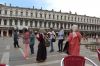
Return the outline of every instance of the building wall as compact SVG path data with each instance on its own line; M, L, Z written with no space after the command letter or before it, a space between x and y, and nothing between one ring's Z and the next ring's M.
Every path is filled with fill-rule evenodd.
M56 30L58 30L61 26L64 27L64 28L66 31L70 29L72 28L70 27L74 24L77 24L79 27L80 31L88 33L90 32L91 33L92 31L93 35L95 33L99 33L100 29L100 18L87 16L86 15L82 15L72 14L71 12L69 13L63 13L60 11L61 12L57 12L53 10L50 11L46 10L39 9L25 8L20 7L6 6L1 4L0 7L0 20L1 36L4 36L2 35L3 29L1 28L8 28L7 30L7 34L10 29L9 28L19 27L21 29L26 26L27 26L34 29L36 28L40 28L49 29L51 27L52 27Z

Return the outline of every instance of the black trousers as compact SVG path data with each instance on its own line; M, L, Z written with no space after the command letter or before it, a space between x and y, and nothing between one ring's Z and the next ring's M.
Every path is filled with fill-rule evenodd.
M58 48L59 50L57 51L63 51L63 39L59 39L58 44Z
M34 54L34 45L30 45L31 54Z
M14 41L14 48L19 48L20 46L19 47L18 41Z

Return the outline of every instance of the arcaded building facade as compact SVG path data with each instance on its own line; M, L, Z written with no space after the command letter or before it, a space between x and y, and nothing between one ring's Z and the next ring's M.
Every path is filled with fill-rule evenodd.
M6 3L5 5L1 4L0 5L0 36L12 36L13 30L16 26L19 30L23 29L23 27L28 26L28 27L34 29L32 30L36 31L40 28L42 28L48 30L50 28L52 28L57 32L60 27L62 26L67 34L68 32L71 28L72 25L74 24L78 25L79 28L81 32L86 34L90 36L93 36L97 34L99 35L100 29L100 18L94 17L83 15L78 15L77 13L73 14L71 12L67 13L60 12L62 11L57 12L52 9L51 11L47 10L43 10L41 7L41 9L37 9L33 7L34 8L26 8L20 7L16 7L9 5L11 6L6 6Z

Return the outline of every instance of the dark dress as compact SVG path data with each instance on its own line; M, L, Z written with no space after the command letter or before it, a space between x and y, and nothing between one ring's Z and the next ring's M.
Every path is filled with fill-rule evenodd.
M47 57L47 53L45 43L45 41L42 34L39 34L39 38L38 36L37 38L39 42L38 47L37 56L36 60L40 62L45 61Z
M69 46L69 42L67 41L66 41L63 51L64 52L68 54L69 54L68 50Z

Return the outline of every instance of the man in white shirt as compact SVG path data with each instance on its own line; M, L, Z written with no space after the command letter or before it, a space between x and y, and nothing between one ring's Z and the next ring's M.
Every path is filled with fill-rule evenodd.
M50 39L49 37L50 41L50 44L51 48L50 52L53 52L54 50L53 46L53 42L52 39L55 39L56 34L55 33L51 27L50 29L50 33L49 31Z
M63 44L64 36L64 32L63 27L61 27L59 32L58 33L58 52L62 52L63 50Z

